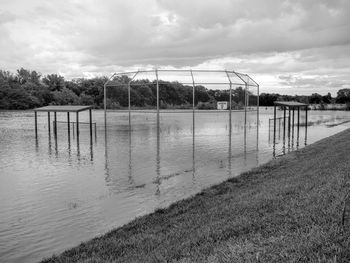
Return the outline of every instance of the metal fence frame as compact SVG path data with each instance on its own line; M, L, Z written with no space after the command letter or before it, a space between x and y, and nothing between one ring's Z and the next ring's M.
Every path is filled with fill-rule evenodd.
M244 85L245 93L244 112L245 110L245 126L247 119L247 107L249 100L247 91L249 87L257 87L257 126L259 123L259 84L256 82L247 74L240 73L235 71L221 70L213 70L185 69L181 70L159 69L154 69L152 70L142 70L127 72L122 72L114 73L104 84L104 118L105 126L107 126L107 87L126 86L128 87L128 100L129 120L130 122L131 106L131 84L137 75L141 73L154 73L155 75L157 94L157 118L159 121L159 115L160 111L159 106L159 84L168 82L170 81L162 81L158 79L158 72L172 72L187 73L191 76L192 82L190 83L178 81L178 83L185 85L191 85L193 89L193 99L192 103L193 109L193 118L195 111L195 85L228 85L230 97L229 102L229 108L230 116L231 118L232 104L232 85ZM227 82L221 83L215 83L196 81L193 74L194 72L201 73L221 73L225 74L227 78ZM118 76L122 76L124 75L132 75L132 77L128 83L116 82L112 79ZM241 83L233 82L230 76L230 74L237 76ZM144 85L135 83L132 85Z

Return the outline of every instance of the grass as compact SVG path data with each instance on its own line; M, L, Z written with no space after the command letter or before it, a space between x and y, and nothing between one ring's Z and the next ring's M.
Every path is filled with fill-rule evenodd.
M193 197L176 203L165 209L160 209L153 213L136 219L128 224L53 257L43 260L43 262L211 262L350 262L350 202L349 198L350 180L350 129L282 157L225 182L207 189Z

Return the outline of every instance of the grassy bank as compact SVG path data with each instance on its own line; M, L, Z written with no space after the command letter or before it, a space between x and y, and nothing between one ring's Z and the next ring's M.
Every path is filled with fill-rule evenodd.
M124 226L42 262L214 262L350 262L350 201L348 195L350 188L350 129L325 139L296 152L270 162L247 173L205 190L192 198L174 204L167 209L159 210L152 214L139 218Z

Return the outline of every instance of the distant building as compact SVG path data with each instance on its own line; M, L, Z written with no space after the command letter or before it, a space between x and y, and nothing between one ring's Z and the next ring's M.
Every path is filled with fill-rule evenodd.
M217 104L217 109L220 110L226 110L228 107L228 102L226 101L218 101Z

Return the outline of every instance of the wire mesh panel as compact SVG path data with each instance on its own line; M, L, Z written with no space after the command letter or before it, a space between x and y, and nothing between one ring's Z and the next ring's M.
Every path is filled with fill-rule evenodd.
M239 86L240 86L244 87L246 83L245 83L244 79L240 76L241 75L237 73L232 71L227 71L227 75L229 79L230 83L232 83L232 85Z
M224 85L226 86L230 84L229 80L225 71L217 71L193 70L193 75L195 82L195 83L205 85Z
M141 70L133 72L121 73L115 73L105 85L105 109L145 109L156 108L157 110L162 109L184 108L185 109L216 109L216 102L222 103L226 102L226 107L221 109L243 109L248 110L257 109L258 101L258 84L246 74L238 73L233 71L219 70L168 70L154 69L152 70Z
M158 73L158 78L160 82L176 82L180 83L184 85L191 85L192 87L193 81L192 76L190 70L180 70L176 71L172 70L159 70Z

